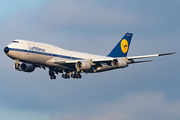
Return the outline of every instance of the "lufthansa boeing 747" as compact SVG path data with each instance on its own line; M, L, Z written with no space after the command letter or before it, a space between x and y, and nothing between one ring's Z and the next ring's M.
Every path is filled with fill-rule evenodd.
M131 33L126 33L124 36L107 56L101 56L97 55L89 54L67 50L54 46L47 44L40 43L22 40L17 39L13 41L6 47L4 49L5 54L14 60L15 60L14 68L19 71L28 72L32 72L38 67L43 69L48 68L49 70L49 75L51 79L56 79L56 74L61 73L62 73L62 78L69 79L70 77L73 78L82 78L81 72L82 73L93 73L102 72L106 71L111 70L128 67L131 64L135 63L148 62L152 60L135 61L135 59L154 57L167 55L174 54L174 53L157 54L140 56L128 57L127 56L133 34Z

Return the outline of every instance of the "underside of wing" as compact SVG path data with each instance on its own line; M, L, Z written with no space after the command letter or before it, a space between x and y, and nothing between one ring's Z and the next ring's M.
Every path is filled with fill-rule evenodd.
M107 58L107 57L104 59L92 59L76 60L65 60L58 58L53 58L47 61L46 64L48 64L50 66L54 66L66 69L73 70L79 69L86 70L95 70L99 67L103 67L103 65L106 65L111 66L111 63L113 59L116 59L111 57Z
M90 64L91 66L95 66L98 67L102 66L101 63L107 63L107 64L111 63L111 61L115 58L111 58L107 59L92 59L78 60L64 60L56 59L52 60L55 61L52 63L63 65L69 67L75 67L75 63L76 65L79 61L80 62L86 63L86 62Z

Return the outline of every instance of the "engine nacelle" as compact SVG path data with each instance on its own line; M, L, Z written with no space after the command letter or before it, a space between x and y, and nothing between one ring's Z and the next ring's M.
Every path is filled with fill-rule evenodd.
M21 70L24 72L33 72L35 70L35 66L31 64L26 63L22 63L21 66Z
M35 66L31 64L25 63L15 63L14 68L18 71L29 72L33 72L35 70Z
M122 59L116 59L112 60L111 64L113 67L117 67L122 68L129 66L128 65L126 61Z
M89 70L91 68L91 64L89 62L85 61L78 61L75 65L76 69L81 70Z

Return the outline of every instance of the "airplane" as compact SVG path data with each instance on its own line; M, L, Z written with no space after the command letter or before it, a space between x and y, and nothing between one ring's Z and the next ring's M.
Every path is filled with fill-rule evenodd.
M127 55L130 45L133 34L131 33L126 33L124 36L112 50L107 56L103 56L79 52L68 50L63 49L52 45L41 43L23 40L17 39L14 40L8 45L4 49L5 54L14 60L15 60L15 62L14 66L15 70L20 71L31 73L32 72L37 68L41 68L45 69L47 68L49 69L49 73L50 79L56 79L56 73L58 76L58 73L62 73L62 78L69 79L70 77L75 79L81 79L82 77L81 73L95 73L107 71L121 68L125 68L129 66L130 64L146 62L149 62L153 60L150 60L136 61L136 59L140 59L144 58L155 57L174 54L176 52L161 54L146 55L140 56L127 57Z

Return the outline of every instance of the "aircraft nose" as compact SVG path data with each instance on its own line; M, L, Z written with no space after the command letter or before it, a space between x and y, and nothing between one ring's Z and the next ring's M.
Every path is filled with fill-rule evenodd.
M6 54L9 52L9 48L7 47L6 48L5 46L4 51Z

